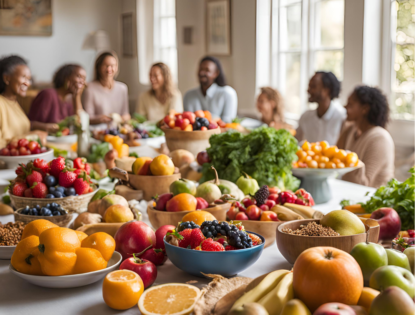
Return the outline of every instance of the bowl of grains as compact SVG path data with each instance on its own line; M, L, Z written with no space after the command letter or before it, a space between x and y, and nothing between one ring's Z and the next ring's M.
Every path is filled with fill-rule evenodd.
M6 224L0 224L0 259L11 259L12 256L17 244L18 244L21 239L22 233L25 226L23 222L18 221L14 223L10 222Z
M289 263L293 264L299 255L305 250L312 247L327 246L338 248L349 253L356 244L367 241L377 243L379 234L380 226L375 220L370 220L370 222L365 222L366 233L343 236L339 234L329 227L325 227L320 224L320 220L312 219L308 219L306 220L301 220L289 221L281 224L277 227L276 236L276 240L278 248L281 253Z

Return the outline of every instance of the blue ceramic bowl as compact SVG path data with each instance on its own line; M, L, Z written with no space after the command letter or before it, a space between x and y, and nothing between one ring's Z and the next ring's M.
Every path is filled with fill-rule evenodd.
M206 274L218 274L227 277L235 276L237 274L248 268L258 260L264 248L265 240L261 235L252 232L248 232L259 236L262 240L262 244L246 249L221 252L213 252L193 250L172 245L164 241L167 256L176 267L186 272L199 277L203 277L202 272Z

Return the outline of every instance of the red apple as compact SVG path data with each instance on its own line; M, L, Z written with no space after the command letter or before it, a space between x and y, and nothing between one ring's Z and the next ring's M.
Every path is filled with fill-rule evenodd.
M183 123L183 119L179 118L180 119L176 119L175 124L175 126L181 128Z
M235 220L240 221L245 220L249 220L248 216L243 212L238 212L235 217Z
M18 145L20 148L23 147L27 147L28 143L29 145L29 140L25 139L27 138L23 138L19 140L18 141Z
M314 315L356 315L356 313L350 306L340 303L335 302L333 303L327 303L320 306L313 314Z
M246 214L250 220L258 220L260 217L262 212L260 208L259 209L256 205L252 205L248 207L246 211Z
M208 129L214 129L218 128L218 125L215 123L211 122L208 127Z
M154 246L156 243L156 237L154 231L145 223L141 221L131 221L124 224L119 228L114 237L116 244L115 250L121 253L123 260L133 256L133 253L139 253L143 251L150 246Z
M164 250L163 249L159 249L151 248L152 247L145 249L143 252L138 254L137 256L143 259L145 259L151 262L155 265L158 266L163 264L167 260L167 256Z
M156 238L156 244L154 247L157 249L165 249L164 241L163 240L168 231L176 229L175 228L175 226L171 225L164 225L162 226L156 230L155 234Z
M203 164L211 162L210 161L210 159L207 152L206 151L202 151L197 154L197 159L196 157L198 164L202 166Z
M269 207L265 204L264 204L259 207L262 211L268 211L269 209Z
M205 209L209 207L209 206L208 202L204 199L200 197L196 197L197 203L196 209L199 210Z
M401 222L400 218L398 214L394 209L390 208L380 208L372 213L370 218L377 220L380 226L379 240L391 240L396 237L399 233L401 228Z
M247 208L252 205L255 205L256 204L256 200L254 199L249 198L251 197L247 197L243 199L242 202L245 207L246 208Z
M155 281L157 277L157 269L155 265L151 262L145 259L141 259L137 257L133 253L133 256L123 261L120 266L120 270L126 269L134 272L138 274L142 280L144 285L145 289L151 286Z
M173 194L171 193L167 193L160 195L156 200L156 205L154 208L154 209L164 211L166 210L166 205L168 201L172 198L173 198Z
M25 147L20 147L19 150L19 155L25 156L23 155L29 155L30 153L30 151Z
M278 203L279 197L279 195L277 194L271 194L268 196L268 200L275 201L273 202Z
M233 204L230 209L229 209L227 213L227 218L228 216L229 220L235 220L236 215L239 213L239 207L238 207L234 204Z
M260 218L260 221L279 221L278 217L276 213L272 211L263 211Z
M276 205L276 201L272 200L268 200L265 202L265 206L266 204L270 210L271 209Z
M183 119L188 119L190 123L190 124L194 124L196 116L193 112L185 111L182 115Z

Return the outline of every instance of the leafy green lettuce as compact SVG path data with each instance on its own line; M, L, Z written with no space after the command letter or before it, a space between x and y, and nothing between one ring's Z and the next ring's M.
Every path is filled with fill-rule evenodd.
M361 204L365 211L371 213L376 210L383 207L387 207L395 209L399 214L402 224L401 230L414 229L414 216L415 194L415 169L414 167L410 169L411 176L406 181L402 183L395 179L389 181L386 186L381 186L375 193L368 202Z
M298 188L299 184L299 180L294 177L291 172L292 164L297 158L295 153L298 150L297 141L287 130L283 129L277 130L273 128L265 127L261 127L246 135L240 133L235 131L230 131L209 137L210 146L207 150L211 163L204 164L202 171L203 175L200 183L214 178L214 174L211 169L212 164L217 170L220 178L234 182L245 172L257 180L259 185L277 186L283 190L294 190Z

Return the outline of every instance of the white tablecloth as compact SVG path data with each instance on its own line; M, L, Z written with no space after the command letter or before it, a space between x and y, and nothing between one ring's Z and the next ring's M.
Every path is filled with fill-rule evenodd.
M83 287L68 289L50 289L35 286L11 274L8 269L10 261L6 260L0 260L0 315L10 315L8 314L19 315L35 314L46 315L58 315L80 314L84 315L109 314L140 314L137 306L123 312L113 310L106 306L102 297L102 281ZM338 180L332 179L329 182L334 197L330 202L314 207L325 213L340 208L339 203L342 199L350 199L356 202L365 201L367 192L373 193L375 189L353 184ZM268 272L279 269L289 269L293 267L283 258L275 244L265 249L257 262L239 275L254 278ZM175 282L182 283L192 280L199 281L195 285L202 287L209 282L209 280L192 276L178 269L169 260L162 266L158 267L158 275L155 285L164 283ZM0 222L5 223L13 220L13 215L0 217Z

